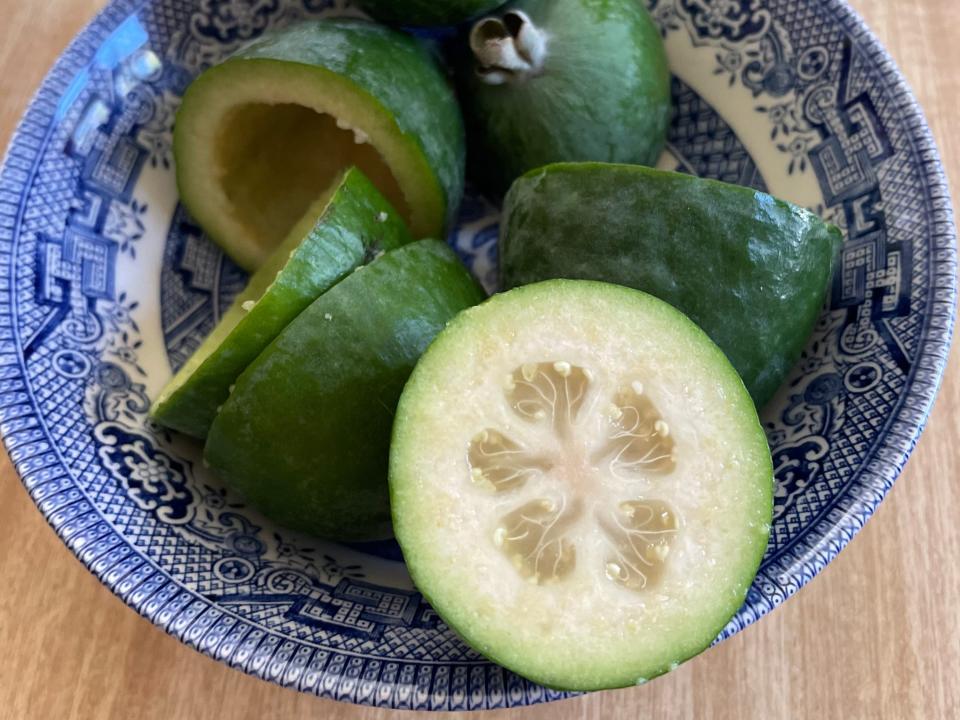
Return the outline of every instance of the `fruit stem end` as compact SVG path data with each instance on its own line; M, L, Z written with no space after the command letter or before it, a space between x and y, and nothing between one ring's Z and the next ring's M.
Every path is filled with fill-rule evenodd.
M475 60L475 70L478 77L487 84L498 85L515 82L541 73L547 54L547 34L538 28L524 12L512 9L501 17L487 17L477 22L470 31L469 44Z

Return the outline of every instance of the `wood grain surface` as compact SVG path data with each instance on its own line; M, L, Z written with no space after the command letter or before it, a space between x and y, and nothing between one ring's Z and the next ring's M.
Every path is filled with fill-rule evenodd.
M557 704L472 716L482 718L725 718L960 718L960 353L955 349L935 411L912 459L887 500L859 536L823 574L780 609L746 631L647 686L586 696ZM203 657L142 619L98 583L64 547L31 502L5 455L0 456L0 719L135 718L313 718L372 720L402 714L323 701L259 681ZM854 0L854 4L896 58L925 108L950 176L960 183L960 42L957 0ZM103 3L99 0L4 1L0 39L0 148L5 146L26 104L56 56Z

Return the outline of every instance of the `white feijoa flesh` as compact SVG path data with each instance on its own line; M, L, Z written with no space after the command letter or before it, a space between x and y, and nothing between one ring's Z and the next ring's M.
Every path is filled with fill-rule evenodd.
M394 528L415 583L446 622L479 651L521 675L553 687L582 690L627 686L662 673L707 647L743 602L767 544L772 510L772 466L768 447L751 399L727 359L699 328L677 310L645 293L603 283L556 280L515 289L461 314L442 332L419 363L404 392L396 418L389 470Z

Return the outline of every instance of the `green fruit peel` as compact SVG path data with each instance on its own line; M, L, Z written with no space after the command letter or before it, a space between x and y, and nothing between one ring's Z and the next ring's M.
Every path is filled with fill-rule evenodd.
M261 268L257 271L212 332L165 387L151 408L151 417L160 424L198 438L205 437L219 407L228 397L230 388L240 374L283 329L319 296L360 265L371 260L375 255L397 248L411 241L409 233L394 209L359 170L350 169L329 194L318 199Z
M759 406L766 404L799 357L820 314L842 238L840 231L807 210L751 189L685 175L632 166L595 163L567 163L531 171L514 184L505 200L500 250L501 282L507 288L551 278L594 279L629 286L655 295L686 313L725 351Z
M243 374L212 425L205 448L205 459L211 469L255 507L283 526L335 540L371 540L391 535L387 482L387 462L394 409L404 385L418 358L445 324L460 311L480 301L484 295L452 250L439 241L423 240L390 252L350 275L321 296L283 330Z

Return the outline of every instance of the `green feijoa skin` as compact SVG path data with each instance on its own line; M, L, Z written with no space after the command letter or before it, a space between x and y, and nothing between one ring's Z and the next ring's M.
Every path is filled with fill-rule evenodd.
M483 187L493 193L503 193L514 179L527 171L545 164L566 161L597 161L654 165L665 143L670 113L670 75L659 31L641 2L634 0L519 0L475 23L459 58L459 87L470 137L470 170Z
M340 181L314 203L271 256L252 277L244 291L238 296L213 331L163 389L151 407L151 417L160 424L198 438L205 437L219 406L227 399L230 387L239 375L292 320L315 299L358 266L370 261L374 255L400 247L412 240L403 222L388 202L359 170L352 168L345 173Z
M756 190L710 180L634 166L594 163L566 163L534 170L515 182L505 200L500 251L501 282L507 288L551 278L595 279L625 285L653 294L683 311L722 348L742 377L758 407L762 407L776 391L800 355L819 316L832 276L833 264L843 240L841 232L811 212Z
M286 327L237 380L235 388L214 421L205 445L205 459L211 469L250 503L279 524L323 538L347 541L380 539L391 535L387 480L388 453L395 406L407 378L426 347L453 316L483 299L482 291L450 249L439 241L423 240L388 253L350 275L321 296Z
M364 20L340 18L305 21L266 35L244 46L231 58L203 73L188 88L177 116L174 139L178 186L183 203L211 238L248 271L259 266L309 207L348 168L354 165L364 172L407 222L414 237L442 237L455 214L462 195L465 157L463 124L454 94L430 53L413 37Z
M478 651L516 673L547 686L570 690L595 690L639 684L673 668L710 645L743 602L765 552L772 517L773 469L766 439L749 393L722 351L684 314L650 295L618 285L582 280L552 280L511 290L457 316L430 346L408 381L397 410L390 456L390 489L395 532L414 583L445 622Z
M360 0L359 5L376 19L394 25L417 27L444 26L455 25L471 19L490 11L503 4L503 0Z

